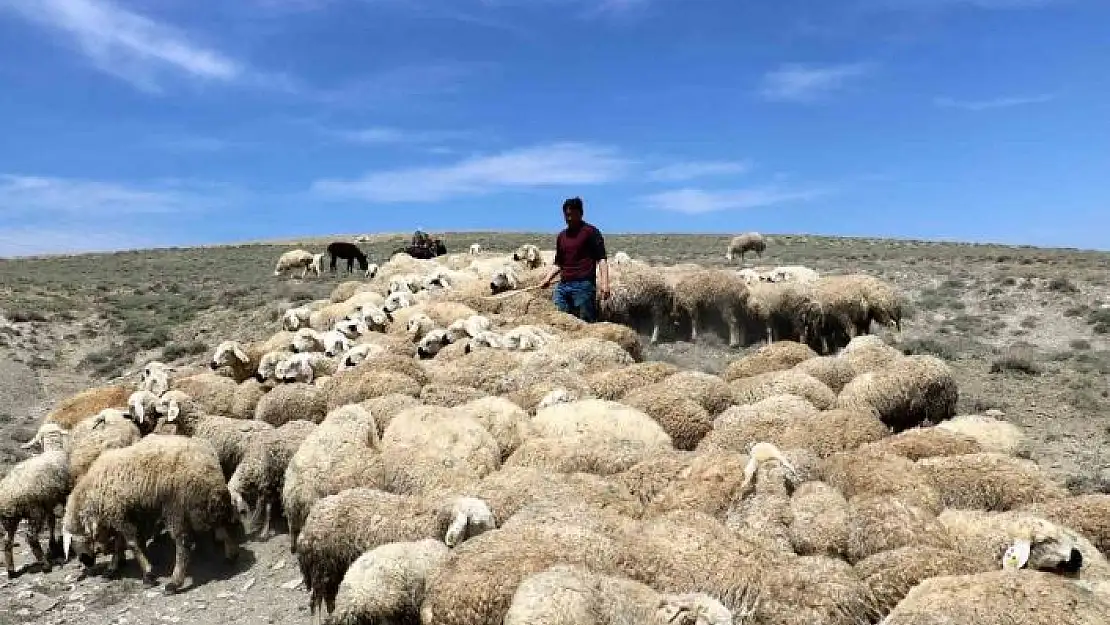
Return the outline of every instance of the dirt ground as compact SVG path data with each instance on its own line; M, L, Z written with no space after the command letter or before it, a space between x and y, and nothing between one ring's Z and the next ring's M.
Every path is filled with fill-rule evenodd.
M911 296L913 312L900 335L883 330L879 334L907 353L929 353L943 357L955 367L960 385L960 413L981 413L994 408L1023 429L1034 445L1033 458L1075 492L1110 491L1110 254L979 245L772 235L763 259L748 258L746 265L806 265L824 273L868 272L891 281ZM151 358L183 363L203 361L221 339L258 339L272 332L283 306L325 296L347 275L304 280L272 277L273 265L280 253L297 245L321 251L329 239L307 239L274 245L262 244L0 261L0 474L26 454L20 448L55 402L85 388L127 373ZM73 562L46 575L32 568L15 580L0 579L0 623L82 623L89 625L156 623L243 622L285 624L308 622L307 593L294 585L300 576L284 532L267 542L247 542L235 566L206 565L219 559L196 553L192 573L197 586L171 598L143 587L131 562L121 580L75 579L80 568ZM653 263L693 262L724 267L725 236L609 235L609 254L620 250ZM744 351L730 349L710 337L704 343L666 342L649 350L649 357L715 373ZM550 249L552 235L468 233L445 236L451 251L465 251L473 241L490 250L509 250L528 241ZM404 239L390 234L360 245L379 263ZM166 576L171 552L163 544L151 552L157 575ZM17 563L32 561L20 536L16 548Z

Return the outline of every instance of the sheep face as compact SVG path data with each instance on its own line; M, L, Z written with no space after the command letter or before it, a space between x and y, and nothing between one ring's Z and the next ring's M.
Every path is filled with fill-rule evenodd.
M503 346L506 349L521 351L529 351L541 348L547 341L547 337L531 328L522 328L516 328L506 333L504 337Z
M226 366L230 367L249 363L250 359L241 345L236 341L226 341L219 344L216 349L209 365L210 369L215 370Z
M513 260L517 262L522 262L531 267L537 267L543 262L538 248L535 245L527 244L518 248L513 255Z
M725 606L715 599L703 593L690 593L680 595L668 594L660 598L657 607L658 622L670 623L674 625L730 625L733 621L733 614Z
M269 352L260 358L260 361L254 378L261 383L271 379L276 379L276 368L279 363L287 357L291 356L291 352Z
M508 291L518 289L519 282L515 272L510 268L503 268L495 272L491 278L490 289L494 295Z
M417 354L419 358L424 359L433 358L444 347L450 344L449 336L446 330L441 328L437 328L427 333L417 344Z
M367 326L368 330L384 330L394 320L389 311L381 307L360 305L356 310L355 316L363 322Z
M363 344L355 346L348 350L341 360L340 367L343 369L355 367L366 359L386 353L386 349L380 345L368 344Z
M325 349L323 337L320 333L310 328L302 328L295 333L292 340L291 351L295 353L319 352Z
M302 308L294 308L285 311L282 317L282 329L287 331L294 332L300 329L304 324L304 320L307 316Z
M477 333L467 345L466 353L469 353L474 347L504 348L504 338L492 331L484 331Z
M370 263L367 267L365 273L365 279L373 279L377 274L379 270L379 265L375 263Z
M336 322L333 329L349 339L355 339L369 332L370 330L366 322L361 319L348 317Z
M404 292L413 293L418 290L413 283L415 281L409 276L395 276L390 281L388 287L388 293L393 294L393 293Z
M145 428L148 422L152 422L156 414L159 398L156 394L148 390L140 390L133 393L128 400L128 414L131 420L135 422L140 428Z
M1062 532L1025 532L1012 543L1003 556L1003 569L1011 569L1024 568L1064 575L1077 575L1083 566L1083 556L1073 539Z
M406 331L410 339L415 342L422 338L435 327L435 322L430 317L423 313L419 313L411 317L406 327Z
M568 390L563 388L559 388L553 390L543 397L537 405L536 410L538 411L548 407L563 403L571 403L580 399L577 393Z
M289 383L297 382L308 383L312 382L314 373L311 364L307 358L293 357L280 362L275 369L275 374L278 379L284 382Z
M471 497L460 497L452 502L449 513L451 521L444 537L444 542L447 546L452 548L469 539L496 528L493 513L485 502L479 499Z
M334 330L327 333L323 336L323 344L325 356L334 357L349 350L351 346L350 341L343 333Z
M403 291L399 291L390 294L386 299L383 308L384 312L393 312L400 309L410 307L414 305L414 301L410 292Z

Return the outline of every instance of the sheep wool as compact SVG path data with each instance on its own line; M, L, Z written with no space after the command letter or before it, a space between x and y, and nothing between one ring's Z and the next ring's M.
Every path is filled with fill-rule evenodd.
M850 501L857 497L887 495L898 498L905 504L915 506L935 515L943 509L940 493L935 489L928 473L915 463L903 457L881 451L861 449L835 453L822 460L820 472L824 481L840 490Z
M419 399L422 404L450 408L488 396L485 392L471 387L437 384L430 384L423 387L420 392Z
M588 376L586 381L595 396L600 399L612 401L618 401L626 394L631 391L660 381L678 372L679 368L672 364L658 361L636 363L626 366L600 372Z
M122 413L113 409L107 409L96 415L83 420L74 426L70 440L69 451L69 473L74 484L84 475L95 460L106 450L122 448L132 444L140 439L141 433L137 425Z
M838 356L818 356L803 361L793 366L793 370L812 376L830 388L835 393L839 394L846 385L856 376L857 372L846 358Z
M766 373L790 369L801 363L819 356L809 346L794 341L786 340L762 346L750 353L728 364L722 376L725 381L731 381Z
M825 385L811 376L795 370L783 370L737 379L729 383L734 392L736 404L752 404L776 395L793 394L804 398L817 408L822 410L831 408L836 401L836 395Z
M1110 495L1099 493L1073 496L1023 505L1019 510L1051 521L1077 531L1090 540L1105 554L1110 554Z
M976 453L972 454L922 459L918 464L931 481L945 507L994 511L1007 511L1027 504L1044 502L1068 497L1067 489L1055 482L1035 462L995 453Z
M887 494L870 497L856 497L849 504L849 528L847 558L849 562L855 563L878 553L910 545L946 549L953 548L953 539L945 527L932 513Z
M248 439L242 458L228 482L229 492L248 532L254 531L259 515L263 521L261 537L268 537L273 510L280 501L285 472L291 459L305 439L314 431L316 425L310 421L294 420L269 430L263 430Z
M440 540L424 539L415 541L396 542L379 546L360 555L346 571L336 593L335 610L326 621L324 625L360 625L364 623L419 622L419 610L425 594L425 584L431 572L439 568L449 555L449 549Z
M915 461L924 458L961 455L978 453L983 450L974 438L935 427L915 427L875 442L867 444L865 448L889 452Z
M713 450L692 452L666 450L653 453L614 477L643 503L643 514L645 518L661 516L674 511L694 511L723 519L737 496L744 477L744 468L749 460L745 455L728 451Z
M113 385L113 386L96 387L84 390L60 402L47 415L41 423L55 423L68 430L84 419L97 414L102 410L109 408L125 409L132 390L126 387Z
M872 408L878 411L880 418L897 432L928 422L939 423L954 416L958 399L958 390L951 368L940 359L932 356L907 356L894 361L880 371L859 375L847 384L836 399L836 406L843 408Z
M713 422L709 414L702 406L679 389L665 383L657 383L631 391L619 402L642 411L656 421L672 439L675 448L682 450L692 450L713 428Z
M885 616L917 585L931 578L958 575L969 575L984 572L980 559L968 557L954 550L920 545L911 545L878 553L856 563L854 567L857 574L869 587L881 613Z
M983 452L991 452L1026 458L1030 456L1030 451L1027 439L1019 427L1013 424L1002 420L980 415L961 415L945 421L935 426L940 429L970 437L976 440Z
M388 490L401 494L418 494L455 487L461 487L478 480L499 468L501 455L496 439L475 419L460 410L428 406L421 406L404 410L394 417L382 436L382 454Z
M51 548L55 545L55 507L64 504L73 482L70 475L64 430L59 425L49 422L41 427L35 438L42 441L43 452L21 461L13 466L0 481L0 523L3 527L3 550L5 569L10 580L20 576L14 565L13 549L16 531L21 520L26 520L25 538L36 560L47 573L52 567L38 540L43 525L47 524Z
M547 471L529 467L513 467L509 466L490 474L474 485L467 488L465 492L488 503L494 514L499 527L525 507L537 503L552 505L569 505L579 503L604 512L610 512L630 518L638 518L643 510L643 505L619 480L583 473L563 473Z
M792 522L790 526L790 540L795 552L800 555L819 555L837 558L843 558L848 552L850 510L848 502L837 489L823 482L817 481L803 483L793 494L790 502Z
M327 400L325 390L309 383L291 383L278 385L261 398L255 408L254 419L278 427L290 422L300 420L316 423L322 422L327 413Z

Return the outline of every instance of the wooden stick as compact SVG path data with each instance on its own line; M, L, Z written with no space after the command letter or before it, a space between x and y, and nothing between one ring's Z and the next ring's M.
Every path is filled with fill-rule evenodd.
M502 299L511 295L532 291L539 289L541 285L535 285L533 286L527 287L515 290L508 291L494 295L487 296L483 296L484 299Z

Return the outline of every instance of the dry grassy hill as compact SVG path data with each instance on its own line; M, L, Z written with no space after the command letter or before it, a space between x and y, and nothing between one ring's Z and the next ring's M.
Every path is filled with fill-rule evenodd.
M1075 492L1110 489L1110 253L904 241L773 235L761 265L803 264L824 273L866 272L889 280L910 295L914 309L900 337L883 331L884 337L907 353L932 353L950 361L959 375L961 413L1000 410L1035 441L1034 460L1060 473ZM271 276L276 257L294 245L322 251L329 238L265 244L161 250L0 261L0 468L25 456L17 446L30 437L39 419L57 400L100 381L120 375L148 358L198 362L223 338L259 338L270 333L281 310L290 303L325 297L347 274L302 280ZM306 622L302 592L275 603L273 595L294 593L279 584L296 577L295 564L282 537L268 545L249 545L252 554L236 577L145 607L137 580L86 582L75 591L63 571L0 584L8 608L0 607L0 622L91 622L226 622L238 618L275 623ZM653 263L695 262L723 267L726 236L663 235L608 235L610 254L620 250ZM651 357L717 373L738 353L718 343L669 342L651 350ZM464 251L474 241L491 250L509 250L526 241L550 248L552 235L468 233L445 236L450 251ZM381 236L361 245L379 263L406 239L402 235ZM17 560L28 555L20 544Z

